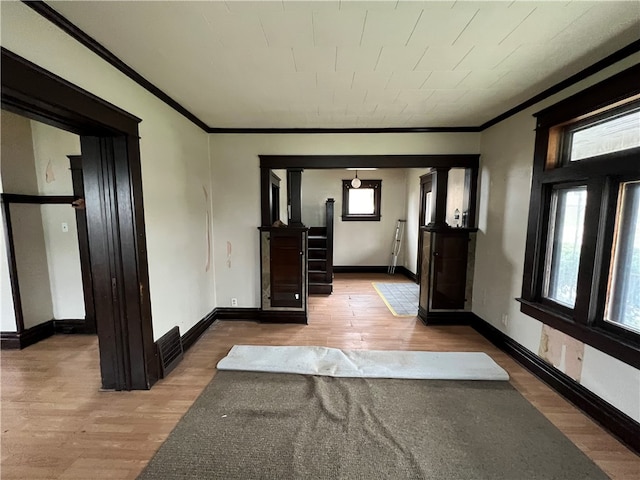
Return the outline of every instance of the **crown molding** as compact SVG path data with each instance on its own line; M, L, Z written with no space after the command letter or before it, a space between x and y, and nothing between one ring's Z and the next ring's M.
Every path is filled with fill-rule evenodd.
M460 127L408 127L396 128L398 127L380 128L209 128L207 131L212 134L361 134L384 133L442 133L481 132L480 127L466 126Z
M397 133L464 133L481 132L494 125L596 73L631 55L640 51L640 39L635 41L566 79L556 84L479 126L445 127L353 128L222 128L209 126L180 104L126 64L109 50L43 1L21 0L26 5L55 25L172 108L203 130L210 134L364 134Z
M56 26L138 84L196 125L206 132L209 128L204 122L133 69L126 64L109 50L50 6L43 1L31 1L23 0L24 4L29 7Z

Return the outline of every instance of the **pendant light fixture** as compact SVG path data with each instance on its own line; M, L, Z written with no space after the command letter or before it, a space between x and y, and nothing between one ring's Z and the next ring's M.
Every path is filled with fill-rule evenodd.
M361 181L358 177L357 175L357 171L356 169L355 177L351 182L351 186L356 189L360 187L361 185Z

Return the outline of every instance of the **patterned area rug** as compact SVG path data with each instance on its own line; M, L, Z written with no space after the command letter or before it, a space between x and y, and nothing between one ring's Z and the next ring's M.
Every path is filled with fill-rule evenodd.
M374 287L387 306L394 316L405 317L412 317L417 316L419 300L419 285L414 283L387 283L373 282Z

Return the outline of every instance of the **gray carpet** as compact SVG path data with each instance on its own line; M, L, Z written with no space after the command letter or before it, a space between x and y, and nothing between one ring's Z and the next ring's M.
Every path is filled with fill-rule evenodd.
M214 379L168 437L139 479L432 479L497 479L514 480L537 479L607 479L606 475L541 414L506 382L367 379L355 379L247 372L218 372Z
M396 316L410 316L414 317L418 314L419 296L419 285L415 283L389 283L373 282L374 287L392 313Z

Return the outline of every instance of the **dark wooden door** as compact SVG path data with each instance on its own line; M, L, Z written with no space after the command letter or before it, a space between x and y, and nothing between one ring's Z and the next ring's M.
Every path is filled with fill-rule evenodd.
M436 233L433 252L433 278L432 309L463 309L465 304L466 276L469 238L468 234L452 233Z
M287 235L284 229L282 233L278 232L271 232L270 239L270 262L271 284L271 307L284 307L303 308L303 261L303 253L302 234L298 232L290 232L294 235Z

